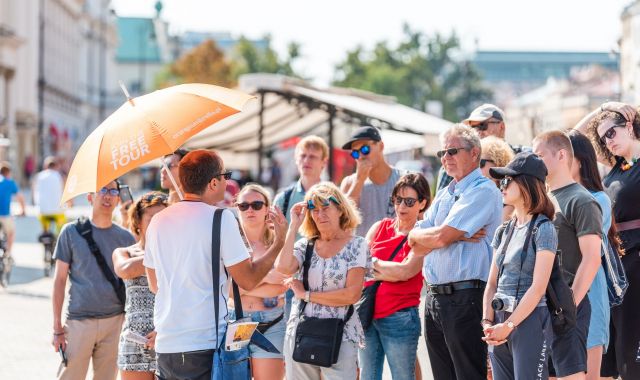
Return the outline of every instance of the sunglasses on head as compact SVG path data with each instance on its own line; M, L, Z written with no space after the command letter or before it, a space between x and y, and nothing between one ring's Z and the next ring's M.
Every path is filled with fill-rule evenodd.
M364 145L358 149L353 149L351 152L351 156L355 159L359 159L360 155L366 156L370 154L371 150L370 146L368 145Z
M341 204L340 203L334 196L330 196L326 199L319 199L320 202L321 200L321 206L325 207L329 206L330 202L332 202L337 205ZM316 209L316 206L311 198L307 202L307 208L308 210L312 210Z
M500 180L500 187L501 191L504 191L509 185L513 180L513 178L509 177L504 177L504 178Z
M408 207L412 207L420 200L415 198L409 197L404 197L396 196L392 198L395 205L401 205L404 201L404 204Z
M223 172L213 176L213 178L224 177L225 180L230 180L232 176L232 172L230 171L226 171L228 172Z
M481 159L480 162L480 168L484 168L485 167L487 163L491 163L495 165L495 161L491 159Z
M481 123L474 125L471 126L471 128L476 129L479 131L485 131L489 128L489 124L499 124L500 122L501 121L496 121L490 120L492 121L485 121Z
M444 157L447 153L449 156L453 156L459 153L459 151L467 149L465 148L449 148L447 149L441 150L436 152L437 157L440 158Z
M108 194L115 197L116 195L117 197L120 193L120 190L117 188L109 188L103 187L97 192L101 195L104 196Z
M627 125L613 125L613 126L606 130L604 134L600 137L600 142L604 145L606 146L606 139L610 140L614 139L617 133L615 129L616 128L623 128Z
M254 202L246 203L248 202L237 203L236 206L240 211L244 212L251 208L256 211L260 210L265 206L265 202L263 201L252 201Z

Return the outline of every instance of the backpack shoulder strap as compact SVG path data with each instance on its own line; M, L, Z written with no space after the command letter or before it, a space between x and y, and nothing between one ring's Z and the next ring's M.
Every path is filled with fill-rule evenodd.
M285 191L284 194L284 198L283 209L282 211L286 219L287 215L291 197L296 186L295 182L294 184L289 186Z
M219 311L220 281L220 263L221 259L220 254L221 236L221 221L223 209L219 208L214 211L212 230L212 275L213 283L214 305L216 336L216 350L219 346L217 329L219 318Z

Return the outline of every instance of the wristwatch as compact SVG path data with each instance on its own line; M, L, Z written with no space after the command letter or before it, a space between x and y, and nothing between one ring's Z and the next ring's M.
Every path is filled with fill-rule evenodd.
M508 327L512 330L516 328L516 326L513 321L508 321L505 323L507 327Z
M308 303L309 301L310 303L310 292L308 289L305 293L305 296L304 301Z

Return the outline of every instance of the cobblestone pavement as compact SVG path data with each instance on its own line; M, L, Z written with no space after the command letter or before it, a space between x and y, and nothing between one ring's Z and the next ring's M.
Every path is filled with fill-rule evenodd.
M9 380L54 379L60 362L58 354L54 352L50 343L52 327L51 304L52 279L43 277L43 248L35 241L39 231L38 221L33 217L17 218L17 242L14 247L15 266L12 275L10 286L6 289L0 288L0 338L3 343L0 347L0 380ZM427 357L424 340L421 336L418 346L418 354L422 367L423 379L428 380L432 379ZM389 369L386 364L384 379L391 379Z

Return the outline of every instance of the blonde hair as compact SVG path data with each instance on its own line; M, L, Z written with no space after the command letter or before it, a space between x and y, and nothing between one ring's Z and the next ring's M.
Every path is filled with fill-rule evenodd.
M249 183L244 186L236 196L236 202L241 196L250 192L254 192L260 194L264 198L265 206L268 210L271 205L271 200L269 192L262 186L258 184L254 183ZM273 242L275 237L274 232L272 229L265 225L264 231L262 239L262 243L266 246L270 246Z
M341 213L340 220L340 228L345 231L355 229L361 222L361 217L359 212L353 201L346 196L333 182L321 182L311 187L306 193L303 201L307 202L311 199L314 204L326 204L332 196L339 203L335 205ZM308 239L319 236L319 231L309 211L308 211L299 230L300 234Z
M322 160L326 159L329 155L329 148L326 142L321 138L312 134L301 139L296 146L295 151L296 156L303 149L316 149L322 151Z
M488 136L481 140L482 152L485 156L492 160L497 167L504 167L513 159L514 155L512 148L503 139L493 136Z

